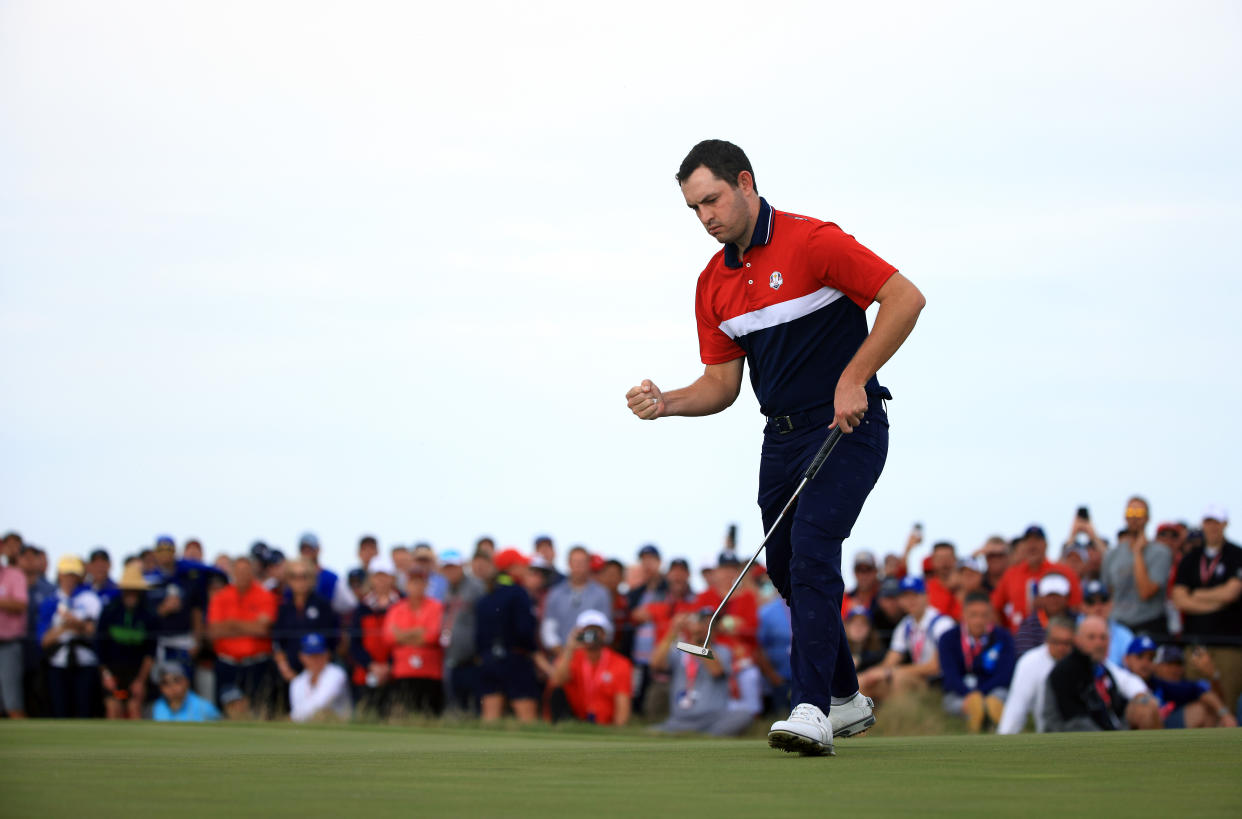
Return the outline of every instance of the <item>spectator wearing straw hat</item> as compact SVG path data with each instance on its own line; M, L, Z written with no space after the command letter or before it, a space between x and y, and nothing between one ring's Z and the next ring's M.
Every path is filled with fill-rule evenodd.
M83 560L75 556L66 554L57 563L57 593L41 605L38 635L49 661L49 690L53 717L91 717L98 704L98 659L93 647L96 628L102 607L98 596L83 582L85 573Z
M313 632L303 635L299 641L298 664L304 669L289 683L290 719L295 722L305 722L325 717L334 717L341 720L348 720L352 713L352 707L347 676L343 669L329 662L329 644L322 635Z
M157 621L146 604L146 596L149 586L143 576L140 561L132 560L125 567L117 589L118 595L102 608L96 632L96 646L100 666L106 716L110 719L141 719L146 696L148 679L154 662Z
M154 705L152 711L152 718L158 722L203 722L220 720L221 715L218 709L209 701L199 696L190 690L188 677L184 668L177 662L165 662L156 666L155 675L161 695Z

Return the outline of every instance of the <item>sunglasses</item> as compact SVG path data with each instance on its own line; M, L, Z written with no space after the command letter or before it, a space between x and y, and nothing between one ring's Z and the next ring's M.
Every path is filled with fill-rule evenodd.
M1147 517L1147 512L1142 510L1132 509L1127 509L1124 516L1129 519L1138 519Z

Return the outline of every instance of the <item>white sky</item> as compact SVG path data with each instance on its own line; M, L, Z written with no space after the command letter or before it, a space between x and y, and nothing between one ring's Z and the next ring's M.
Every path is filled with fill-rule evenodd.
M465 549L482 533L526 549L537 532L628 560L644 541L699 561L714 555L733 520L747 552L763 537L754 501L761 420L748 387L734 408L717 417L640 423L624 409L624 390L646 376L671 389L700 373L693 317L694 279L716 247L687 210L671 177L685 152L703 137L730 138L750 154L760 190L775 207L835 221L918 283L930 302L912 338L880 375L893 392L891 457L846 549L899 550L913 521L965 548L1041 521L1059 542L1079 504L1088 504L1109 537L1129 492L1149 495L1155 518L1195 518L1210 500L1242 512L1238 307L1242 241L1242 12L1236 3L825 4L525 3L3 2L0 15L0 523L57 554L106 544L118 558L163 532L203 538L209 554L241 552L257 537L289 550L307 528L321 535L327 565L351 566L358 535Z

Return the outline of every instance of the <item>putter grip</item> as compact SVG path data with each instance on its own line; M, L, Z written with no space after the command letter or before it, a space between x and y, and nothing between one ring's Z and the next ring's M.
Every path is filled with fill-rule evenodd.
M804 479L809 480L813 479L831 452L842 436L842 433L839 427L834 427L822 445L804 474Z

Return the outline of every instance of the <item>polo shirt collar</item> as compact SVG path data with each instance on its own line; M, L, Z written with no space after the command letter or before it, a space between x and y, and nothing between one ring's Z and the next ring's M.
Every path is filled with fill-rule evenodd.
M750 248L767 245L771 240L773 225L773 210L763 197L760 197L760 207L754 230L749 244ZM742 261L735 244L729 243L724 246L724 261L726 266L730 268L742 268Z

